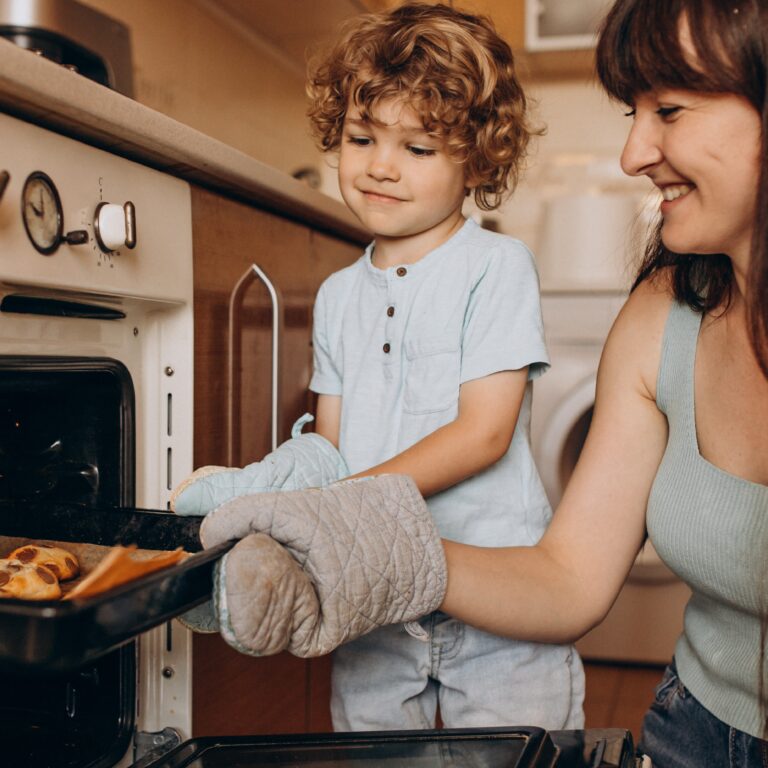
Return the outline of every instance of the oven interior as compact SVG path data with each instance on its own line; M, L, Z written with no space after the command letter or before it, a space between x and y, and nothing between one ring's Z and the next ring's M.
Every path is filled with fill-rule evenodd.
M131 506L134 502L134 394L129 372L119 361L105 359L5 357L0 360L0 500L12 502L22 516L25 503L66 502L80 507L84 516L98 506ZM49 766L53 768L100 768L114 765L128 749L134 726L136 663L135 647L132 642L77 670L57 674L4 666L0 670L0 685L7 694L0 698L0 740L7 765Z

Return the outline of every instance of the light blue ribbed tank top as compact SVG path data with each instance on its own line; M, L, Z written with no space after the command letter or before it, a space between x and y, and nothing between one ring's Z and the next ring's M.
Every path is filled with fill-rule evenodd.
M675 650L678 673L684 685L707 709L730 726L762 738L764 711L758 700L760 645L760 615L768 612L768 487L731 475L705 460L699 453L694 414L694 363L702 316L686 306L674 302L666 326L657 385L657 404L669 420L669 441L651 491L647 513L647 528L653 545L667 565L691 587L693 594L685 610L684 629Z

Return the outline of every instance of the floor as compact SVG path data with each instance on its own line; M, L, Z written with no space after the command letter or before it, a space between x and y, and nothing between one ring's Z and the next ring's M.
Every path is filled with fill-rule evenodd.
M663 667L645 666L617 665L585 661L586 690L584 707L585 711L586 727L619 727L631 730L636 743L638 738L643 717L652 699L654 690L663 672Z

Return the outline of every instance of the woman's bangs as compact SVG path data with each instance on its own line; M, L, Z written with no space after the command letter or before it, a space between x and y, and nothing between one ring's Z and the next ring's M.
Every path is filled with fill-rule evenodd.
M709 26L702 17L706 3L688 2L677 0L619 0L606 18L601 29L596 56L597 74L603 86L610 96L626 104L632 104L638 94L659 89L678 89L708 91L730 90L732 83L730 72L732 65L720 39L710 41ZM668 30L679 28L681 19L694 13L694 5L697 13L690 30L693 44L697 52L697 60L693 66L690 53L684 46L680 35L670 35Z

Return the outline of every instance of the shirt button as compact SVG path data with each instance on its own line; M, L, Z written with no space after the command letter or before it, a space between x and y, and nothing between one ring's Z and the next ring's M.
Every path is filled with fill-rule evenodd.
M391 348L389 343L385 343L383 346L383 349L384 353L389 353Z
M387 316L389 317L393 317L395 313L395 309L394 306L389 306L387 309Z
M404 277L407 273L407 269L404 267L399 267L396 271L397 276L402 277Z

